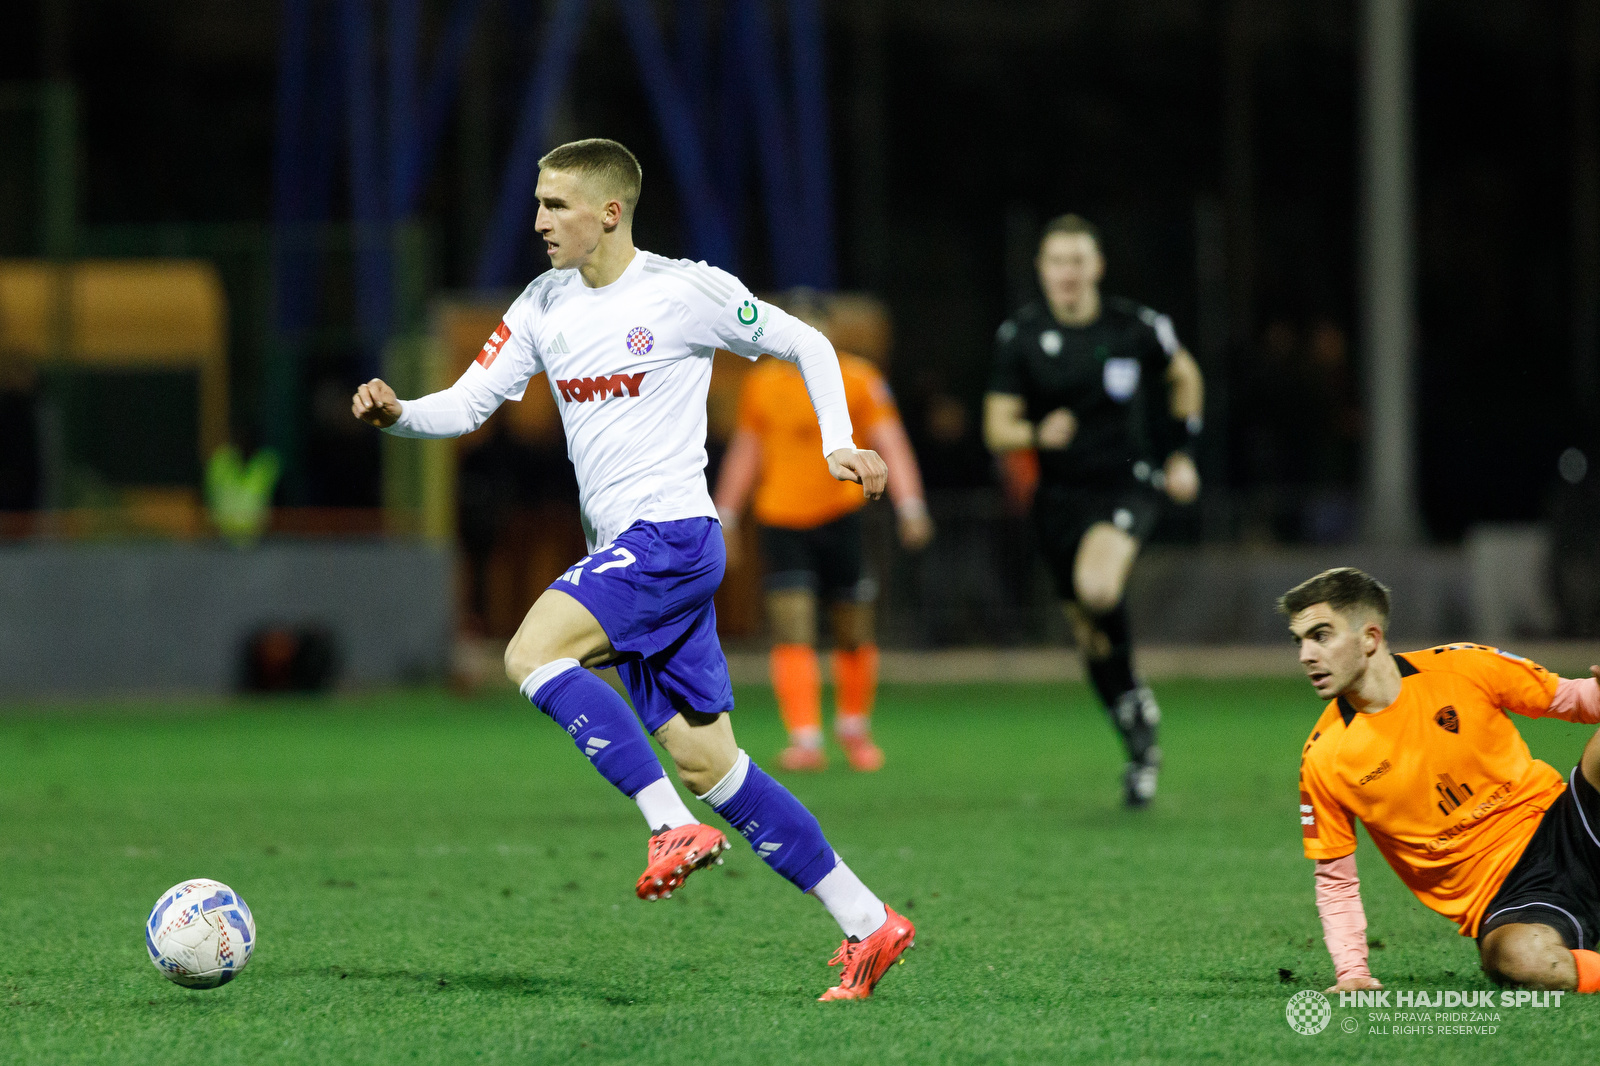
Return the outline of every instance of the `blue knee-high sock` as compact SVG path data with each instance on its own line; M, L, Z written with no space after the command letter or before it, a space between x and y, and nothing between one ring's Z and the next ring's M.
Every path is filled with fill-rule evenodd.
M599 773L630 798L647 786L666 776L639 722L624 700L606 683L569 658L553 661L530 674L520 687L525 696L567 732Z
M817 819L786 788L757 767L742 750L734 768L708 793L700 797L747 839L754 850L773 870L807 893L835 867L837 858L824 837Z

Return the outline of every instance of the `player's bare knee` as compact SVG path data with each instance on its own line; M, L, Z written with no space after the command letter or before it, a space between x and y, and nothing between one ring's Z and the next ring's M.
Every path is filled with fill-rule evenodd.
M831 629L835 648L842 651L853 651L864 645L872 642L873 619L873 604L850 601L836 604L831 614Z
M1122 588L1116 582L1095 576L1080 575L1075 582L1078 601L1083 608L1092 615L1104 614L1116 608L1121 599Z
M551 660L520 634L508 643L503 658L506 675L513 683L519 685L533 672Z
M767 611L774 641L781 644L814 644L816 640L816 606L814 594L807 588L793 588L771 591L766 598Z

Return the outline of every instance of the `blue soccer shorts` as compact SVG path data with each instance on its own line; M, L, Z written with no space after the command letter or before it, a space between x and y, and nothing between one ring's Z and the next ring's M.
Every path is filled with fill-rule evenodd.
M727 663L717 636L713 598L725 570L725 550L720 524L710 517L662 522L637 521L611 543L579 561L548 587L578 599L600 623L618 657L615 666L640 719L651 734L681 711L718 714L733 709L733 699Z

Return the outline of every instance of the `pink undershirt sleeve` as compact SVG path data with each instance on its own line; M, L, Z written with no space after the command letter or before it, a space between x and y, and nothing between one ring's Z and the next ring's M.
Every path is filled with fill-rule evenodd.
M1316 862L1315 879L1316 902L1324 931L1325 942L1335 967L1335 982L1357 977L1370 977L1365 916L1361 900L1355 854Z
M1591 677L1583 679L1561 679L1546 715L1581 724L1600 724L1600 680Z

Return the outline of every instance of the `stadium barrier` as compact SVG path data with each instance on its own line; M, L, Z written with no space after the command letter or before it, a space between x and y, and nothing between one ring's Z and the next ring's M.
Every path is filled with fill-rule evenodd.
M240 687L248 643L275 628L326 634L337 648L341 683L383 685L442 679L447 674L453 631L453 561L448 551L412 540L272 541L245 552L215 543L159 543L83 544L36 542L0 546L0 698L138 693L225 692Z

